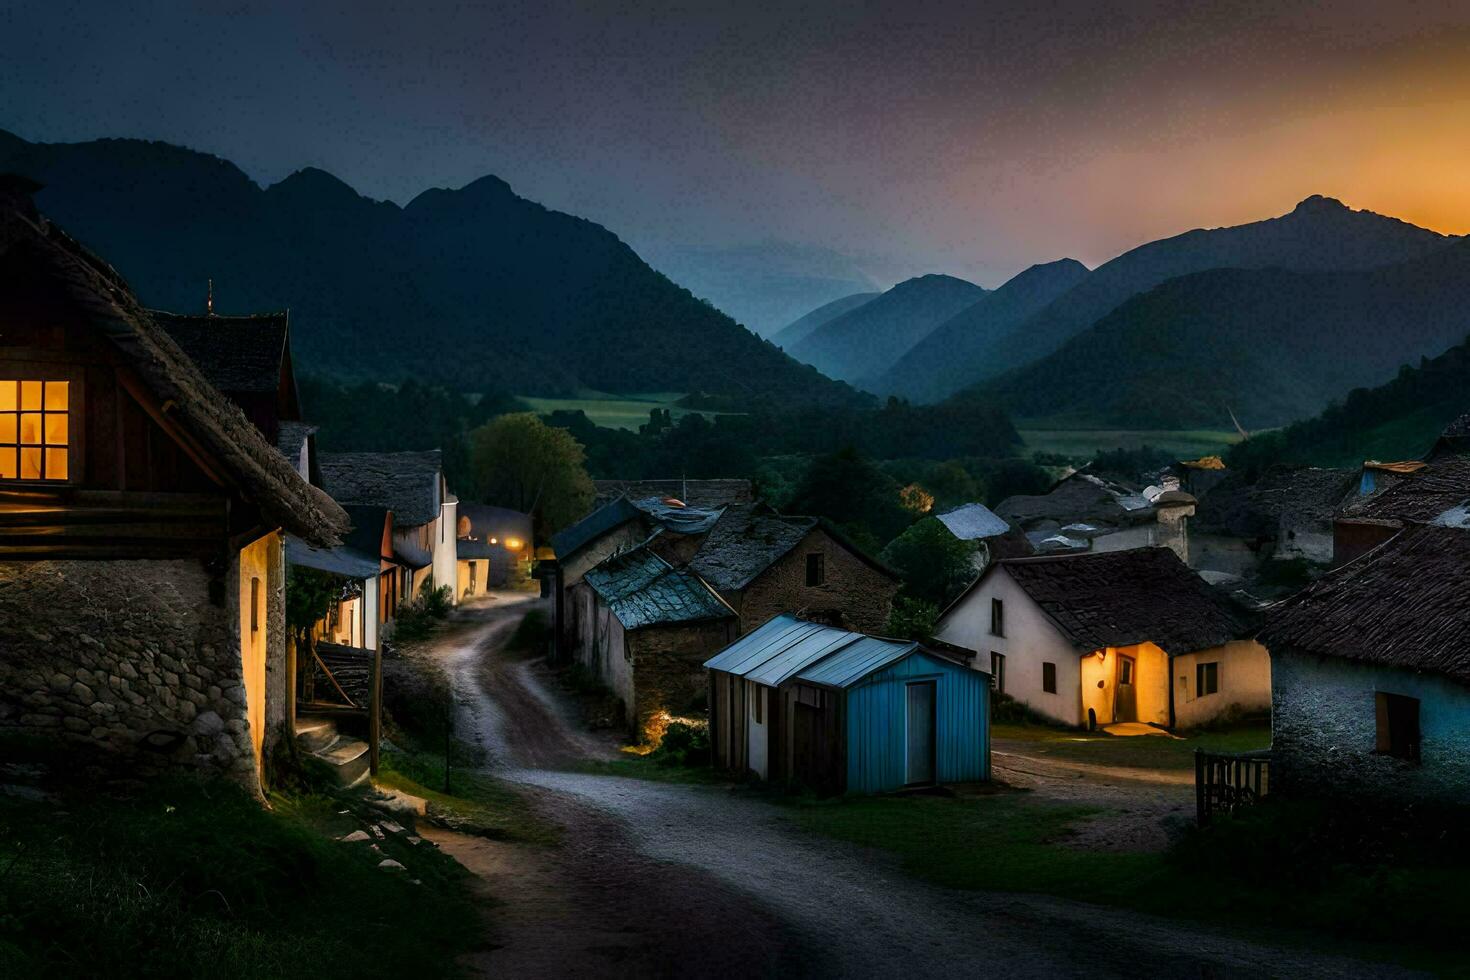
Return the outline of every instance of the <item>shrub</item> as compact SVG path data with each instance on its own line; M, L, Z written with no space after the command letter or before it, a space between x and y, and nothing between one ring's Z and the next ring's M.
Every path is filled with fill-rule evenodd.
M662 740L651 756L658 764L666 766L708 766L712 760L708 724L672 720L665 729Z

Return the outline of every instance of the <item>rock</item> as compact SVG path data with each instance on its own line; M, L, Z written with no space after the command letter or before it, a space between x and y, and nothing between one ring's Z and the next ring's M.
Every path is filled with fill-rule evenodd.
M119 672L122 677L130 681L138 679L138 673L131 663L124 661L119 666Z
M62 724L67 730L75 732L89 732L92 726L84 719L71 716L62 718Z
M355 830L341 838L339 840L350 843L362 842L370 840L369 834L362 830Z
M72 685L72 693L78 701L85 703L89 703L95 700L95 696L93 691L88 685L81 682L78 682Z
M195 720L194 726L196 731L202 734L211 735L222 731L224 727L223 721L218 714L213 711L206 711L199 714Z
M398 834L403 833L405 828L399 824L393 821L383 821L378 826L389 833Z
M51 691L56 694L65 694L71 690L72 686L72 680L67 674L57 673L50 678L49 685Z
M407 870L404 865L397 861L392 859L385 859L379 863L378 868L381 870L393 872L403 872Z
M185 674L182 678L183 684L187 687L197 691L201 691L205 688L203 682L197 677L191 674Z
M382 829L377 825L372 825L370 828L374 836L381 840L386 836Z
M236 685L229 688L224 691L224 697L230 701L243 706L247 704L247 696L244 686Z
M409 844L416 846L422 842L422 838L418 836L414 835L415 836L408 836L406 839Z

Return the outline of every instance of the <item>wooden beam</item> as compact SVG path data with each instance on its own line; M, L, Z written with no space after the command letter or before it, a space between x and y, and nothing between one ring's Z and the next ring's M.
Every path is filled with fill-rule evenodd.
M165 408L143 384L130 368L119 364L116 371L119 382L156 424L174 439L195 464L216 484L238 491L238 485L224 474L194 437L171 418Z

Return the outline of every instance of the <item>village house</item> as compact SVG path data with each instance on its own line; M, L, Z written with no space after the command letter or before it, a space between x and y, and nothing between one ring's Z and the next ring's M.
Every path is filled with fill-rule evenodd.
M1186 520L1194 512L1195 498L1175 487L1154 487L1149 494L1087 472L1076 472L1057 482L1045 495L1018 495L1007 498L994 508L998 517L1023 530L1028 541L1038 553L1106 552L1160 546L1171 548L1181 559L1189 560Z
M1327 468L1274 466L1250 480L1244 473L1232 472L1201 497L1188 524L1188 561L1195 570L1224 578L1253 579L1268 561L1300 561L1324 565L1332 562L1334 514L1352 492L1353 476L1348 470Z
M575 647L577 660L612 690L623 702L627 723L637 739L658 742L670 718L693 711L706 690L702 661L739 634L735 613L706 582L688 570L677 569L647 547L639 546L610 557L585 573L573 589L578 635Z
M816 518L780 515L768 504L735 504L726 507L694 553L688 567L714 587L739 615L740 631L745 633L780 613L794 613L854 630L878 632L886 626L900 581L897 575L850 543L837 530Z
M28 182L8 177L0 191L0 552L0 729L60 738L126 761L136 774L175 768L230 775L259 793L274 741L290 735L284 604L285 531L321 548L336 546L349 518L328 496L312 487L141 306L117 273L34 210Z
M974 547L972 564L977 574L994 561L1007 558L1026 557L1035 553L1035 549L1023 534L981 503L968 503L936 515L937 519L952 536Z
M1274 689L1272 760L1272 792L1389 798L1400 806L1419 801L1470 803L1470 574L1470 529L1432 525L1408 527L1375 549L1335 569L1272 613L1258 637L1270 649ZM1470 483L1460 493L1470 497Z
M1090 729L1122 722L1139 722L1170 728L1188 728L1239 714L1267 711L1271 702L1271 670L1266 650L1250 638L1247 624L1169 549L1157 547L1125 551L1012 559L995 563L941 615L934 633L938 639L979 653L978 665L988 667L995 688L1055 722Z
M456 545L458 562L457 593L461 598L470 598L528 580L534 550L532 520L530 515L506 508L461 501L458 506L458 540Z
M870 793L989 779L989 677L952 657L915 642L882 639L781 614L740 638L708 661L711 740L717 766L739 772L752 772L763 780L799 782L825 793Z
M1402 529L1417 524L1470 525L1470 513L1466 513L1466 502L1470 495L1470 455L1459 432L1470 424L1461 419L1449 427L1424 460L1390 464L1366 463L1359 485L1359 494L1346 502L1337 513L1333 528L1335 562L1341 565L1352 561L1394 537Z
M749 504L755 501L753 484L747 479L656 479L652 480L594 480L595 505L600 506L622 497L634 500L675 500L689 507L704 509L719 509L732 504Z
M458 601L454 594L458 578L457 545L457 499L448 490L442 471L440 451L321 453L320 466L326 490L341 504L376 506L393 512L393 550L400 569L400 601L411 601L431 589L448 587L452 602Z

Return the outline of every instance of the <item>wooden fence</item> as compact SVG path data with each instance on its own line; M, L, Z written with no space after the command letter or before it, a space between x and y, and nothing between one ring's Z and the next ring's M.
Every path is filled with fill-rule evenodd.
M1270 792L1270 752L1260 752L1236 754L1218 754L1195 750L1197 822L1201 827L1207 825L1216 813L1232 814L1254 804Z

